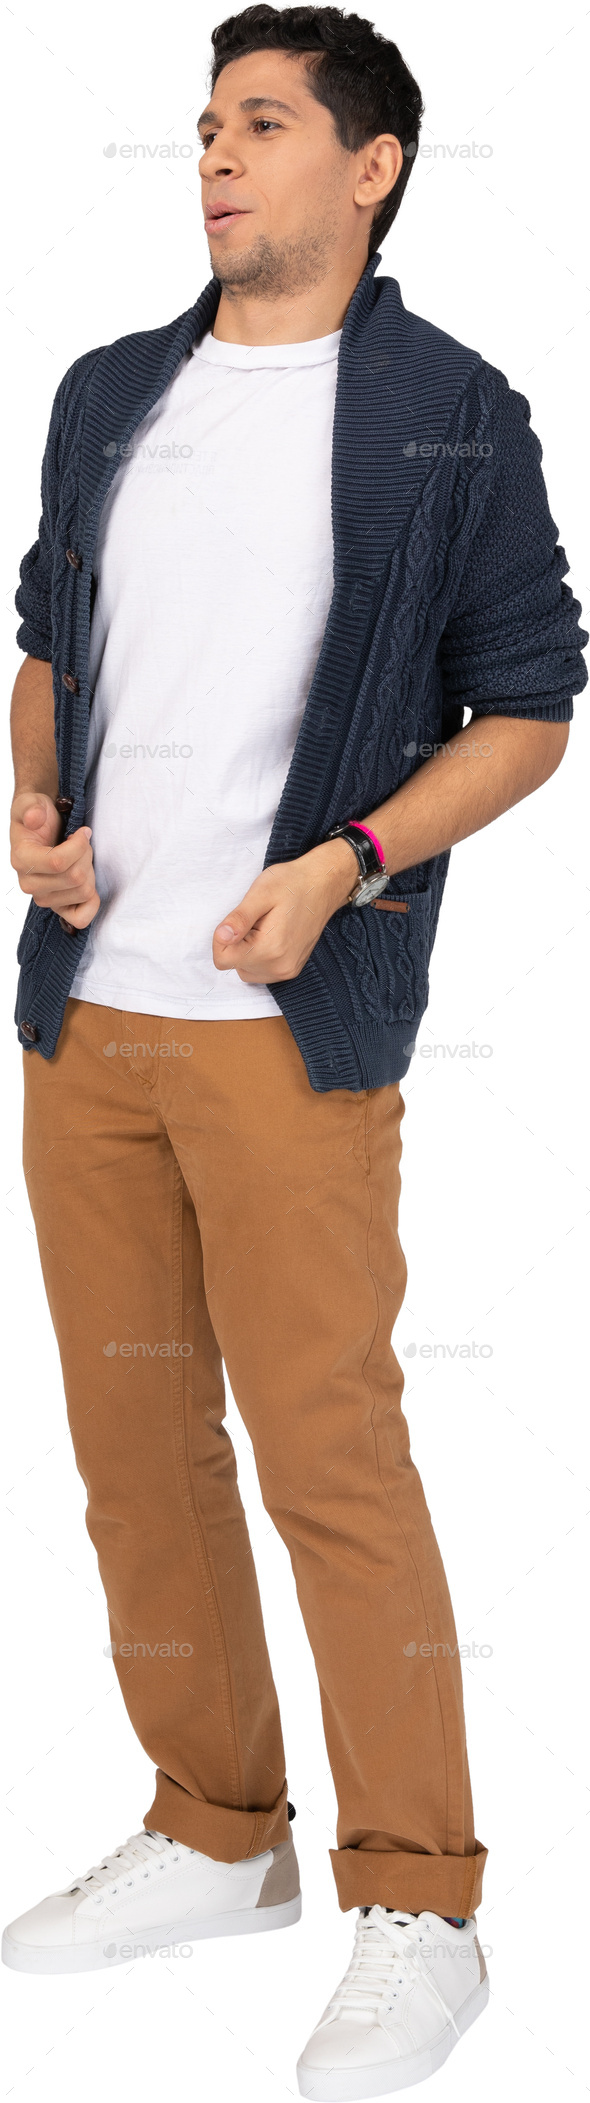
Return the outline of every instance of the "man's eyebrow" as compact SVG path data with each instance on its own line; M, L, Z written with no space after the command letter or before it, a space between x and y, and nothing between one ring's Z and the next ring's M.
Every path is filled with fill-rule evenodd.
M243 100L238 106L243 113L248 113L268 108L272 108L297 119L299 113L290 106L277 98L266 96L252 96ZM200 117L197 124L197 129L199 133L205 124L216 127L221 124L221 117L210 107Z

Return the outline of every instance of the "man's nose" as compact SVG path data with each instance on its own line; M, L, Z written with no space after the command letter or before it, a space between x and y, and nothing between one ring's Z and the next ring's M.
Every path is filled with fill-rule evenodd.
M212 180L241 173L243 165L236 144L235 147L226 133L223 139L216 140L205 150L199 163L199 173L203 179Z

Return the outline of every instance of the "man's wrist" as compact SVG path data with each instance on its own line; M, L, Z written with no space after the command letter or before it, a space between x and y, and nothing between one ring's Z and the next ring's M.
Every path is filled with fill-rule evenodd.
M359 870L358 861L353 848L347 840L341 838L324 842L311 850L307 859L315 862L317 870L317 880L324 890L329 916L347 902L358 878Z
M57 793L57 782L50 783L35 781L19 781L15 785L12 800L12 808L23 797L33 798L37 796L45 796L54 804Z

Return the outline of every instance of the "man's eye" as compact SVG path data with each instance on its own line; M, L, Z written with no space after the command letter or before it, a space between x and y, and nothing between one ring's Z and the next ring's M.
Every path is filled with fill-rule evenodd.
M273 120L267 120L259 119L253 121L253 130L262 127L267 131L280 128L280 125ZM206 133L201 135L201 142L203 150L207 151L209 143L218 135L215 131L211 130Z

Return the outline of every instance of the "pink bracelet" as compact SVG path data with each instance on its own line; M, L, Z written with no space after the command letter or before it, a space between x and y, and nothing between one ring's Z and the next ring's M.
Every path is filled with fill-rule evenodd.
M385 867L385 856L381 844L369 827L360 821L351 820L347 823L354 828L363 831L369 838L372 842L378 854L382 866Z

